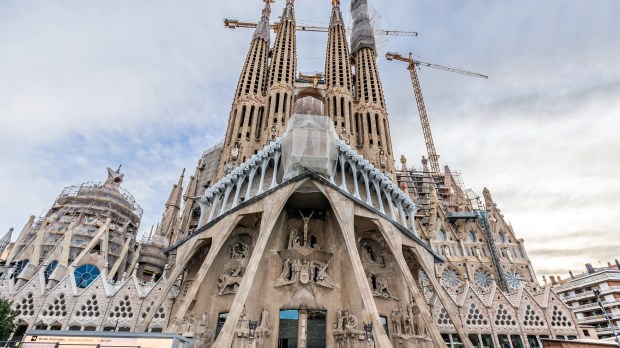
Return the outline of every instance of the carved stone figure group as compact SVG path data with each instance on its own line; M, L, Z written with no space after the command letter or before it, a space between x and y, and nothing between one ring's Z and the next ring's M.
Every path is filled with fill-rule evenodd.
M292 260L288 257L283 263L283 267L280 275L277 280L276 285L277 286L300 282L304 284L311 282L324 287L335 288L335 284L327 272L328 264L322 263L318 261Z
M383 256L376 253L373 249L368 243L364 241L362 244L361 248L362 250L362 254L366 260L370 263L381 267L385 267L385 261Z
M231 259L238 260L246 258L249 250L249 246L246 244L242 242L238 242L230 247L230 251Z
M335 330L356 330L358 325L358 321L357 317L352 314L350 314L347 308L343 309L341 308L337 310L337 321L332 328Z
M218 295L222 295L227 294L236 293L241 281L242 277L241 275L242 271L242 266L236 266L220 276L219 279L220 282L218 286L219 290Z
M423 320L419 309L416 304L412 302L407 307L407 311L406 316L401 308L397 308L392 311L391 316L393 334L402 335L412 335L425 336L426 332Z
M369 285L374 296L382 297L387 299L391 299L398 300L398 298L394 297L389 288L388 281L387 279L383 278L376 277L375 275L368 273L367 278Z

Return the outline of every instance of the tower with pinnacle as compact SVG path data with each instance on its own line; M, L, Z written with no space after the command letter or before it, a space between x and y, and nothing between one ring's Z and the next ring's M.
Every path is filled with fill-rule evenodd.
M353 117L353 76L351 68L351 58L348 45L345 25L340 7L340 1L333 1L330 21L325 63L325 80L327 91L325 99L325 106L327 113L332 120L339 136L349 142L354 138Z
M223 154L221 158L218 173L219 178L247 159L265 144L270 139L270 135L266 132L267 122L269 111L266 107L266 95L269 78L268 74L270 46L269 19L271 12L270 4L271 0L266 0L261 18L253 35L252 40L238 83L231 108L226 135L224 141Z

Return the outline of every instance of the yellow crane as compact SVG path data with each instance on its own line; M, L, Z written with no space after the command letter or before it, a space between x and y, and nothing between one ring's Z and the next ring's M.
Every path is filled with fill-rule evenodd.
M390 61L395 60L402 61L408 63L408 69L410 73L420 118L424 137L426 144L428 154L428 158L430 162L432 171L437 174L441 173L438 160L439 156L436 152L432 136L429 122L416 69L417 66L423 66L430 67L446 71L462 74L469 76L487 79L488 76L451 67L420 61L414 59L411 52L407 58L399 54L390 52L386 54L386 59Z
M242 28L255 28L258 24L255 22L245 22L234 19L224 19L224 26L231 29ZM299 31L318 32L328 32L329 28L320 26L309 25L305 25L303 21L297 21L296 29ZM418 36L418 32L406 31L378 30L374 32L381 35L400 36L411 36L415 37ZM277 23L269 25L276 33L278 30L278 24ZM351 31L348 28L347 31Z

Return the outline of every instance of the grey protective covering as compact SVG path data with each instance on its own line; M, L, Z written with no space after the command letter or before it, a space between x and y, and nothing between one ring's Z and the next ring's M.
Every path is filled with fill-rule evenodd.
M372 48L376 53L376 47L375 42L374 31L370 20L368 8L368 0L351 0L351 13L353 20L353 27L351 37L351 54L354 55L362 48Z
M267 1L265 7L262 12L261 20L257 24L253 37L253 39L260 38L264 39L269 45L270 39L270 28L269 19L271 11L269 3L271 2Z
M282 166L284 173L284 180L294 177L308 170L321 174L329 178L333 176L335 172L338 155L338 137L330 118L326 116L313 115L295 114L288 122L287 130L284 135L281 148L282 154Z

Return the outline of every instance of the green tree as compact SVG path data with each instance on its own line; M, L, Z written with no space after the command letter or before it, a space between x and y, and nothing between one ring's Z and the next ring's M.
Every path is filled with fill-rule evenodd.
M11 306L12 302L5 299L0 299L0 341L7 340L15 329L17 325L17 321L18 311L13 309Z

